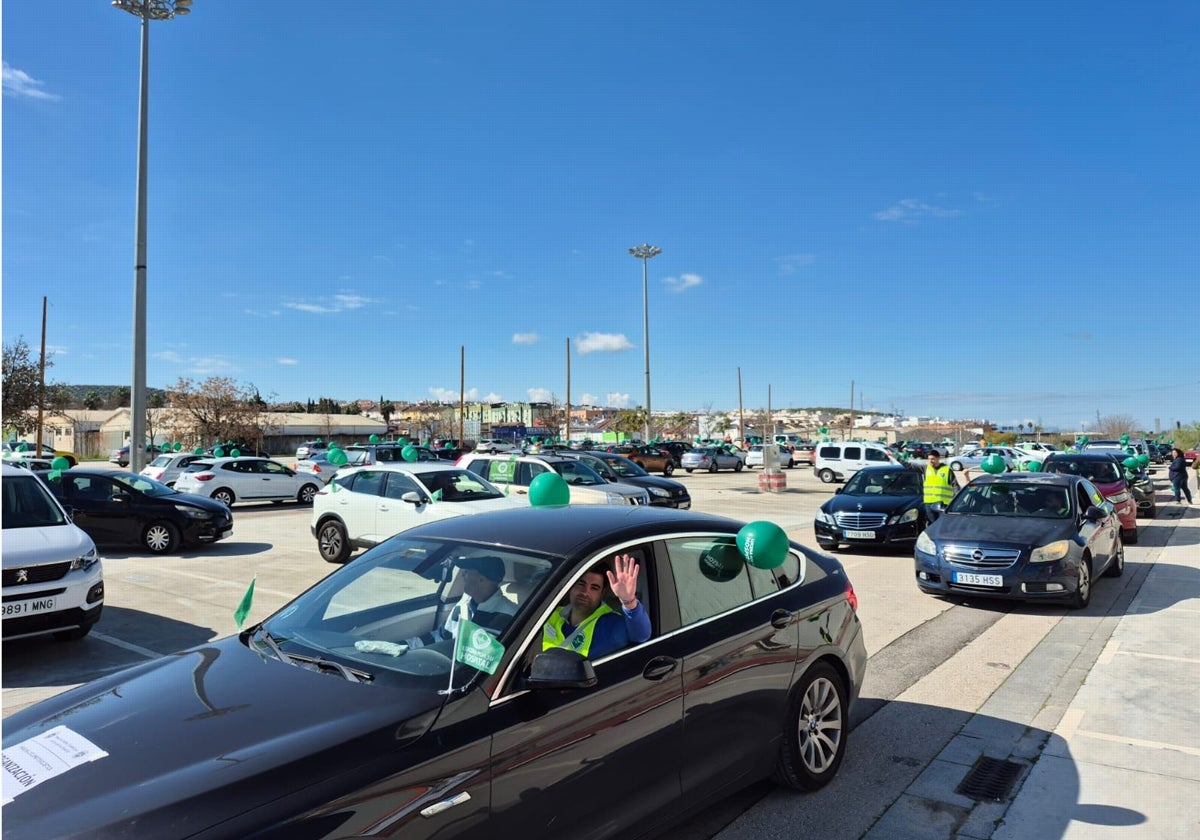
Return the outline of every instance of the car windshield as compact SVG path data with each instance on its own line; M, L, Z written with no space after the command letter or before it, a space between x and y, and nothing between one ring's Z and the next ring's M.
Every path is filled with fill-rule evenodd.
M486 632L502 645L508 643L524 609L537 602L536 593L552 567L549 557L454 542L408 538L400 535L387 540L328 577L263 623L269 638L258 632L249 637L249 644L265 656L277 655L272 643L289 658L335 659L365 681L433 692L453 684L460 687L481 672L454 659L458 631L469 630L473 646L488 648L487 639L476 634ZM461 602L477 626L464 628L459 619ZM469 597L475 605L465 605Z
M1067 519L1071 514L1070 493L1067 487L1022 483L1000 483L971 484L956 496L947 510L949 514L964 514L982 516L1030 517L1056 519Z
M129 488L140 492L148 496L157 497L175 495L179 492L157 481L142 475L130 473L114 473L110 476L117 482Z
M616 457L612 458L600 459L611 471L622 477L644 477L649 474L640 466L627 458L621 457Z
M920 474L913 470L898 469L879 471L859 471L846 484L843 490L843 495L875 495L906 496L917 495L922 492L922 482Z
M3 529L41 527L64 525L67 520L59 506L55 504L47 490L40 480L31 475L16 477L6 477L0 485L2 492L2 509L0 509L0 519Z
M175 456L161 455L153 459L149 465L153 467L168 467L171 463L174 457Z
M440 500L448 502L471 501L499 498L504 495L501 490L478 475L465 469L459 470L428 470L424 472L413 472L412 476L422 484L431 494L441 491Z
M553 465L553 469L558 472L568 485L577 485L588 486L601 485L609 483L603 477L588 466L578 461L563 461Z
M1120 470L1116 462L1110 459L1060 459L1056 458L1047 461L1043 467L1043 472L1078 475L1095 483L1107 484L1116 482L1122 479Z

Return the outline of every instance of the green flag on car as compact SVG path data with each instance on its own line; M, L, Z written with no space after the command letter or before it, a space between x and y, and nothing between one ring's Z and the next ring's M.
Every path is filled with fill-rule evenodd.
M252 603L256 579L255 575L234 613L234 617L238 630L242 628L244 622L250 611Z
M494 674L505 651L505 647L500 643L484 628L466 619L460 622L455 649L455 660L472 668Z

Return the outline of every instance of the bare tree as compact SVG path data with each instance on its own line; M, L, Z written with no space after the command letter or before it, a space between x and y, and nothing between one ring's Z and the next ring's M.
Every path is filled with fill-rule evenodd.
M171 405L185 416L189 432L201 442L232 440L257 441L261 439L263 414L261 401L256 400L257 390L250 386L244 386L229 377L211 377L200 383L183 377L168 392Z
M1098 417L1092 429L1095 435L1104 438L1117 438L1126 434L1135 434L1138 428L1138 424L1135 418L1126 414L1114 414Z
M43 395L41 383L42 377L39 362L31 358L30 350L22 336L14 342L3 346L2 408L0 408L5 426L21 436L36 430L37 417L28 411L38 408L40 402L42 409L52 413L61 413L69 403L69 391L60 383L47 384ZM45 368L52 367L54 361L48 357L45 361Z

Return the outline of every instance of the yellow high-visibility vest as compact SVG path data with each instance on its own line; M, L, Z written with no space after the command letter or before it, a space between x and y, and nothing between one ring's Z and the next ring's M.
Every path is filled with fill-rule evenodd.
M949 504L954 494L951 482L951 468L947 465L943 465L935 469L930 465L926 465L924 480L924 503L929 504L936 503Z
M604 615L615 612L603 602L594 613L586 619L568 636L564 637L564 627L570 612L570 605L559 611L555 611L544 626L542 650L558 647L568 648L586 657L590 649L597 620Z

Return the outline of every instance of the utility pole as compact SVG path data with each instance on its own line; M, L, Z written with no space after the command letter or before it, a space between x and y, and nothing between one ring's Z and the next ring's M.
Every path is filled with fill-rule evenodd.
M744 443L746 436L744 417L742 391L742 382L740 366L737 367L738 389L739 413L739 423L740 435Z
M47 299L44 295L43 304L40 355L39 392L38 408L34 456L40 458L42 454L41 448L43 431L45 396L45 358L47 307Z
M853 379L851 382L849 413L847 436L843 439L847 439L851 436L854 425L854 402L855 384Z
M566 445L570 445L571 400L571 365L570 340L568 336L566 340L566 398L565 427Z

